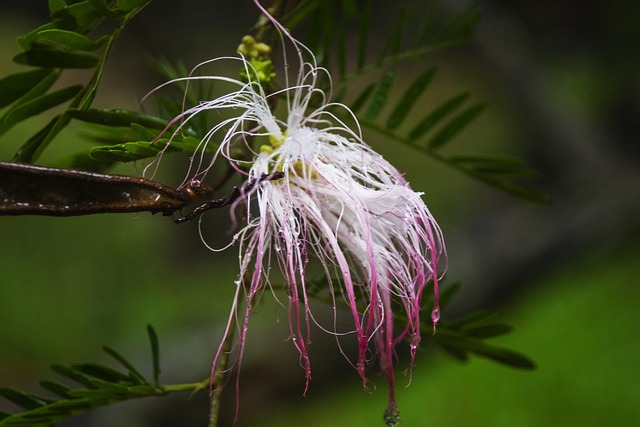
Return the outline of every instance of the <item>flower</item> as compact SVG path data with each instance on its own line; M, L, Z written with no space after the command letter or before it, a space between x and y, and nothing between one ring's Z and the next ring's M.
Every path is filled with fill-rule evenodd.
M335 325L325 329L339 337L349 333L357 336L358 352L353 364L366 385L365 369L370 361L369 345L373 343L376 357L387 376L390 394L386 417L391 426L398 418L394 394L394 348L403 340L408 339L413 359L421 336L420 327L422 296L428 283L433 280L435 303L431 315L434 329L439 317L438 294L438 267L446 256L441 231L422 199L422 194L414 191L396 168L363 142L356 118L346 106L329 102L327 94L318 88L318 80L323 74L330 79L328 72L317 65L310 51L273 20L273 24L294 47L299 66L294 80L285 74L285 88L268 94L259 80L266 74L256 68L246 52L257 52L253 39L245 37L245 55L233 59L242 62L248 82L217 76L192 76L187 79L211 79L237 85L237 90L189 109L173 121L183 126L204 110L230 110L233 116L212 127L202 146L220 138L219 147L213 160L196 174L201 177L222 156L247 177L247 184L240 199L247 205L245 224L233 238L239 245L239 275L236 298L225 333L230 334L238 314L238 351L241 364L249 318L257 294L270 285L271 260L276 259L288 290L288 311L291 339L298 351L309 382L311 369L308 353L311 324L317 323L310 308L308 268L313 261L323 269L333 302L334 318L340 305L346 306L353 321L352 330L340 332ZM250 139L263 139L264 143L249 161L233 157L232 147L242 143L251 151ZM286 119L277 118L269 104L277 98L286 100ZM394 320L399 310L407 324L397 332ZM354 131L336 114L337 110L357 124ZM214 360L214 368L223 351L221 345ZM262 179L277 172L279 179ZM242 309L237 300L243 296L245 305ZM256 2L266 16L267 12Z

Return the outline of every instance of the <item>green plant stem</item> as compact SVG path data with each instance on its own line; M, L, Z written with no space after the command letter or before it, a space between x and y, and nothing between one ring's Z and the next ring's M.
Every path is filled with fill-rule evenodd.
M210 382L210 378L206 378L206 379L200 382L196 383L182 384L164 385L160 386L163 393L167 393L189 391L196 392L208 386Z
M229 331L224 341L215 370L212 375L210 407L209 427L217 427L220 413L222 393L224 388L224 378L227 368L229 356L231 351L235 334L236 325L235 316L233 316L231 323L229 326Z

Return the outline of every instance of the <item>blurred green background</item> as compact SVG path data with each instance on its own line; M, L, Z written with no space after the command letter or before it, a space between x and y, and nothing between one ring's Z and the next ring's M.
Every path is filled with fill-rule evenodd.
M498 153L520 155L542 172L537 182L556 202L548 207L520 201L401 147L391 146L373 135L367 140L404 171L415 189L421 191L444 232L450 256L449 280L462 280L463 288L444 318L476 309L497 309L500 320L514 325L515 332L494 342L529 354L539 364L536 371L517 371L478 358L463 366L431 347L420 352L411 380L401 375L407 361L398 366L398 401L405 426L640 426L639 334L640 220L640 58L637 4L633 1L601 2L502 1L479 4L480 18L473 43L431 56L425 64L441 68L424 108L465 89L490 105L485 113L450 146L451 153ZM194 382L207 377L232 299L237 259L236 249L214 254L201 245L195 223L175 226L169 219L144 213L73 218L1 217L0 223L0 383L38 392L37 380L51 376L49 362L108 361L100 349L103 344L116 348L140 365L150 365L145 326L152 323L160 336L164 383ZM239 426L365 426L380 425L387 394L384 379L372 369L369 376L378 389L364 392L356 374L338 353L334 341L316 329L311 350L313 377L307 396L303 397L304 375L288 337L285 312L266 297L253 319L241 378ZM161 81L148 64L153 54L183 60L188 67L215 56L230 54L257 16L251 2L189 0L179 3L156 0L133 23L118 44L95 105L138 109L138 101ZM64 422L64 426L205 426L208 399L203 393L119 404ZM3 0L0 10L0 76L20 69L9 59L20 50L13 40L46 20L46 2ZM9 160L21 142L43 123L33 119L0 138L0 160ZM206 216L209 242L222 246L230 236L227 213L221 212ZM77 128L55 141L43 164L82 146ZM226 426L233 417L235 393L230 387L226 395ZM394 14L392 4L378 11L381 20ZM176 185L182 177L166 173L166 183ZM118 170L124 173L139 173L131 166Z

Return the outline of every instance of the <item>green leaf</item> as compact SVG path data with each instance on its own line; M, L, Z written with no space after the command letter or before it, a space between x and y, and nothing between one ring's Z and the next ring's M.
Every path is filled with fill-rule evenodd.
M523 184L513 181L511 177L529 177L537 174L535 171L523 164L520 160L507 157L487 156L455 156L450 159L444 156L437 154L437 158L467 173L472 176L481 180L490 185L512 194L523 199L538 203L548 204L552 202L550 198L539 190ZM436 155L433 151L428 153Z
M151 325L147 325L147 329L150 341L152 353L152 360L153 372L154 384L158 384L159 376L161 372L159 360L159 343L156 331Z
M393 130L402 124L408 114L419 98L424 92L431 82L437 71L435 67L431 67L419 75L413 82L405 92L389 117L386 124L387 129Z
M400 16L394 18L394 23L392 31L383 48L379 50L380 54L380 57L378 61L383 61L385 58L397 56L401 50L405 33L408 27L409 17L408 10L406 2L398 2L398 7L400 11Z
M70 387L60 383L54 381L48 380L42 380L39 384L45 389L63 398L67 398L69 397L68 393L70 389Z
M66 2L63 0L49 0L48 3L51 16L52 15L58 12L63 9L66 5Z
M443 119L458 108L461 104L465 102L469 95L468 93L462 93L452 98L444 103L422 119L418 125L416 125L409 135L409 139L414 140L418 139L431 129Z
M106 126L117 127L128 127L134 123L148 128L163 129L170 123L168 121L159 117L147 114L138 113L123 109L89 109L85 110L75 109L70 109L66 112L72 117L85 122L98 124Z
M92 378L92 383L96 389L103 393L104 396L112 400L118 399L130 394L129 391L129 385L126 381L124 382L113 382L95 378Z
M50 89L57 79L59 77L60 73L54 70L54 71L43 76L41 80L37 82L33 85L31 89L18 99L12 108L16 108L21 104L26 103L46 93Z
M127 162L139 160L156 156L162 150L166 148L168 152L183 152L192 153L199 149L200 139L189 136L186 136L181 139L176 139L169 141L168 137L150 141L139 141L103 146L96 146L91 149L89 155L92 159L104 162ZM218 145L213 143L209 143L206 148L206 152L212 153L217 150Z
M66 7L51 15L58 28L72 29L83 34L87 34L95 28L103 18L103 14L93 6L92 2L85 0L71 3L69 0Z
M56 43L68 48L75 50L88 51L94 51L104 46L111 38L108 34L95 41L91 40L86 36L77 32L59 29L46 29L48 30L43 30L38 33L38 41L44 41Z
M55 408L57 413L59 410L72 411L80 411L89 409L93 406L97 406L95 402L91 402L86 399L75 399L71 400L66 400L58 401L49 406L52 408Z
M460 156L453 156L449 159L461 167L473 171L481 173L501 174L503 175L527 177L538 175L535 170L525 165L522 160L514 157L498 156L458 155Z
M92 54L86 53L64 51L52 49L35 48L16 55L13 60L18 63L35 66L66 68L92 68L98 65L99 61L98 57Z
M364 66L366 57L366 53L367 41L371 18L373 7L373 2L367 2L363 9L361 13L361 21L360 21L356 55L356 64L357 70L361 70Z
M149 2L151 0L117 0L116 4L118 9L125 12L128 12L136 8L143 6L144 4Z
M158 143L161 141L156 141L156 144L152 145L147 141L142 141L140 142L133 142L122 144L118 144L110 146L99 146L91 148L89 155L91 159L97 160L103 162L127 162L140 160L145 158L154 157L160 150L163 146Z
M421 41L428 45L429 43L424 41L427 39L427 35L432 28L433 22L436 15L437 10L438 6L438 2L434 1L428 7L428 9L423 12L420 23L417 27L420 29L417 31L417 35L414 39L414 44L413 48L419 48Z
M332 96L331 102L339 103L343 103L343 101L347 94L347 90L345 86L341 86Z
M448 142L475 119L485 108L487 104L481 103L472 106L465 110L454 118L429 141L428 148L432 150L439 148Z
M455 14L446 22L440 27L436 35L433 37L434 43L441 43L450 44L469 39L472 33L472 30L478 18L478 15L473 5L462 13Z
M24 392L10 387L0 387L0 396L2 396L8 400L21 407L28 410L40 407L52 402L54 401L51 399Z
M446 328L456 329L460 329L466 327L468 328L474 326L485 324L487 320L495 317L495 312L490 311L486 310L480 310L472 313L454 321L446 324Z
M58 121L60 116L56 116L51 120L41 129L27 140L17 151L12 160L13 162L31 163L34 154L46 139Z
M100 146L92 148L89 153L89 157L93 160L101 162L115 163L116 162L130 162L139 160L146 157L130 152L129 150L125 149L123 145L118 146L111 147L105 146Z
M90 389L75 389L70 391L69 394L72 398L86 398L92 401L102 402L107 403L111 400L116 400L116 397L111 393L107 392L103 389L97 387Z
M0 135L1 135L18 123L28 118L36 115L51 108L61 104L71 99L82 89L82 85L74 85L41 96L24 103L19 104L5 113L0 120Z
M159 137L159 131L152 131L143 126L136 123L131 123L130 127L135 133L136 138L134 139L141 140L148 140L152 141Z
M444 342L439 342L440 347L450 355L461 362L467 362L469 358L468 356L468 352L463 349L453 346L449 345Z
M99 13L104 17L117 18L121 17L123 13L115 7L111 7L106 0L88 0L89 4Z
M48 22L25 34L17 38L17 41L21 48L26 51L31 49L35 43L37 46L38 33L45 30L49 29L53 29L57 28L56 23L54 22Z
M291 9L285 12L285 13L282 17L282 22L287 28L291 29L295 28L302 23L308 18L313 15L319 6L319 2L315 1L300 1L293 4Z
M513 195L532 202L545 204L549 204L553 202L550 197L539 190L510 180L508 178L491 173L484 173L472 170L471 171L465 170L471 175L481 180L490 185L512 194Z
M138 141L134 142L129 142L122 145L125 151L135 155L140 157L138 158L145 158L154 156L160 152L162 148L166 146L166 141L157 141L153 142L143 141Z
M442 331L434 336L441 345L447 346L451 349L456 349L460 351L470 352L476 355L488 358L496 362L512 367L522 369L535 369L536 365L530 358L518 352L495 346L486 343L479 339L468 337L462 334L449 331L446 332Z
M33 70L12 74L5 77L0 80L0 108L7 106L37 87L39 83L44 81L49 82L41 93L44 93L57 77L57 73L53 69L47 68L39 68Z
M116 351L110 347L104 346L103 350L112 357L125 367L128 371L130 376L138 383L146 384L148 383L142 374L125 358Z
M497 362L514 368L530 370L536 369L536 364L532 359L521 353L500 347L485 345L475 349L472 351L479 356L483 356Z
M72 368L86 375L99 379L110 382L115 382L128 381L130 378L126 375L120 372L108 367L102 365L90 363L80 364L72 365Z
M378 83L373 94L370 105L365 115L365 120L373 123L378 116L379 116L387 102L389 94L395 78L395 70L392 69L386 72Z
M90 388L94 388L90 380L87 376L76 370L59 364L53 364L49 367L54 371L72 380L81 384L85 387Z
M368 100L372 94L375 88L375 84L368 84L362 91L355 100L352 104L350 108L355 113L361 109L362 107Z
M170 99L166 97L162 96L158 96L155 100L158 107L158 110L162 112L162 115L169 117L176 117L182 113L182 106Z

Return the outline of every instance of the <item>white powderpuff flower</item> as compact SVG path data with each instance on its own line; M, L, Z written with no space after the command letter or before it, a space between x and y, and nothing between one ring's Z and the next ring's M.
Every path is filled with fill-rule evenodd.
M203 149L211 140L220 145L213 160L204 167L202 159L194 174L201 178L222 156L256 185L247 185L240 200L247 205L244 225L233 238L239 245L239 270L236 296L244 298L244 308L240 307L236 297L225 333L229 334L233 325L238 325L237 345L241 364L248 322L256 295L270 285L269 274L272 258L276 259L287 286L290 333L309 381L311 369L308 354L311 324L315 322L309 304L307 268L310 261L318 262L324 270L334 303L334 318L338 307L345 306L354 322L350 331L339 331L335 325L325 329L339 337L354 334L358 343L357 357L352 361L363 381L371 354L367 352L372 342L376 357L387 376L390 392L387 423L394 424L398 416L394 394L394 347L405 339L409 342L412 358L420 341L421 308L423 293L429 282L433 282L435 304L431 313L434 329L439 317L438 296L439 265L447 263L441 231L422 199L422 193L415 192L397 169L363 142L356 118L346 106L327 102L328 95L317 87L318 80L326 70L317 66L311 52L275 21L271 20L283 36L283 41L293 45L298 66L293 68L286 58L285 88L267 95L257 79L257 72L245 57L232 58L243 63L248 82L217 76L191 76L186 80L207 79L226 82L237 86L237 90L212 100L204 101L173 120L182 127L204 110L231 111L233 116L214 126L202 142ZM254 155L248 171L245 159L234 159L232 147L265 137L269 140ZM270 105L271 98L286 99L286 118L280 119L275 116ZM351 130L332 110L355 121L356 130ZM399 311L406 324L400 329L395 328L394 317ZM221 345L214 360L214 368L223 350ZM276 173L279 179L263 179ZM269 14L256 2L264 14Z

